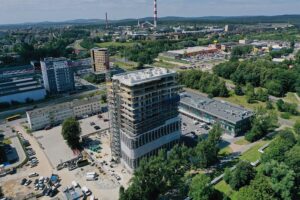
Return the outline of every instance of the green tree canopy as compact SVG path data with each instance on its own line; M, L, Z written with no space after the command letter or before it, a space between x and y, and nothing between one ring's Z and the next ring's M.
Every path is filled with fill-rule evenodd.
M295 145L296 141L296 140L293 133L291 131L287 130L282 130L281 132L280 130L278 137L273 141L271 143L262 156L262 161L264 162L268 162L272 160L275 160L280 162L284 160L285 158L284 154L288 151Z
M295 183L295 172L289 168L286 164L282 163L278 163L277 161L271 160L273 161L264 164L263 167L262 172L263 170L264 175L270 177L270 180L271 186L274 192L275 192L275 196L277 196L281 199L285 200L289 200L292 198L293 194L292 194L294 189Z
M275 194L268 179L265 176L261 175L257 175L254 180L252 180L250 185L242 188L240 190L238 193L238 195L237 199L246 200L276 200Z
M251 180L255 177L255 171L250 163L249 163L245 161L241 161L236 165L236 169L232 171L228 170L225 171L224 178L225 182L227 182L233 189L237 190L242 187L249 184Z
M210 185L211 179L207 176L203 174L198 174L193 178L190 186L189 195L193 200L215 200L215 192L212 186Z
M79 122L74 118L68 118L63 122L62 129L62 135L63 137L66 141L68 145L71 149L79 149L80 147L80 140L81 128Z

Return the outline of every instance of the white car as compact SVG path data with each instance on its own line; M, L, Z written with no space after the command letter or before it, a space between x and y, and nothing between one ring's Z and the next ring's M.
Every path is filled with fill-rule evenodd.
M85 186L83 186L82 189L83 193L87 196L91 195L92 194L90 190Z
M76 181L72 181L72 186L76 188L77 187L79 187L79 185Z

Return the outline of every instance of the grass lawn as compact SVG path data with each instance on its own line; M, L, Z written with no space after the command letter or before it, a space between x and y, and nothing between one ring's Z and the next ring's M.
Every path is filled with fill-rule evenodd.
M241 145L246 145L251 143L246 140L247 139L242 138L241 139L236 141L235 143L234 141L234 144Z
M226 146L228 147L225 147L221 149L220 148L219 155L222 156L226 156L232 153L232 148L231 150L230 146Z
M297 98L296 99L295 93L294 93L288 92L290 93L287 93L286 97L283 99L288 102L293 103L299 104L300 103Z
M254 110L259 107L265 107L266 105L266 103L257 101L257 103L249 104L247 101L246 96L238 96L234 94L231 94L231 96L227 98L221 97L217 99L219 99L230 102L231 103L236 104L249 109Z
M101 43L96 43L97 46L104 48L106 48L110 46L121 47L119 46L129 47L133 46L134 43L132 42L105 42Z
M137 63L133 62L129 61L131 62L115 62L114 64L119 66L121 68L125 70L131 71L129 70L134 70L135 67L137 67Z
M240 156L240 160L246 160L250 162L254 162L259 159L260 159L261 155L260 151L259 153L258 150L258 149L265 145L265 144L269 142L269 140L265 140L261 141L256 144L247 151Z
M221 181L213 187L217 190L221 192L227 196L231 198L230 199L234 200L238 200L237 197L238 192L233 190L232 189L224 180Z
M153 66L165 68L174 69L172 68L176 67L176 65L169 63L161 61L153 63Z

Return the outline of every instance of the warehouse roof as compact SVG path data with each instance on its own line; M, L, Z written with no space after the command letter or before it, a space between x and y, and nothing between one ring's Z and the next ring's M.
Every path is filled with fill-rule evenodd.
M181 94L181 100L180 102L184 104L192 107L221 119L236 124L237 122L250 117L253 115L253 112L237 105L234 105L224 101L214 100L216 99L211 99L203 95L193 93L189 92L185 92Z

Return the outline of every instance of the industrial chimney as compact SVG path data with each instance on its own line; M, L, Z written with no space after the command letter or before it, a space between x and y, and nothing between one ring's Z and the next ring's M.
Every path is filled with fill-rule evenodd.
M108 29L108 15L106 11L105 15L106 21L106 29Z
M154 28L157 28L157 0L154 0Z

